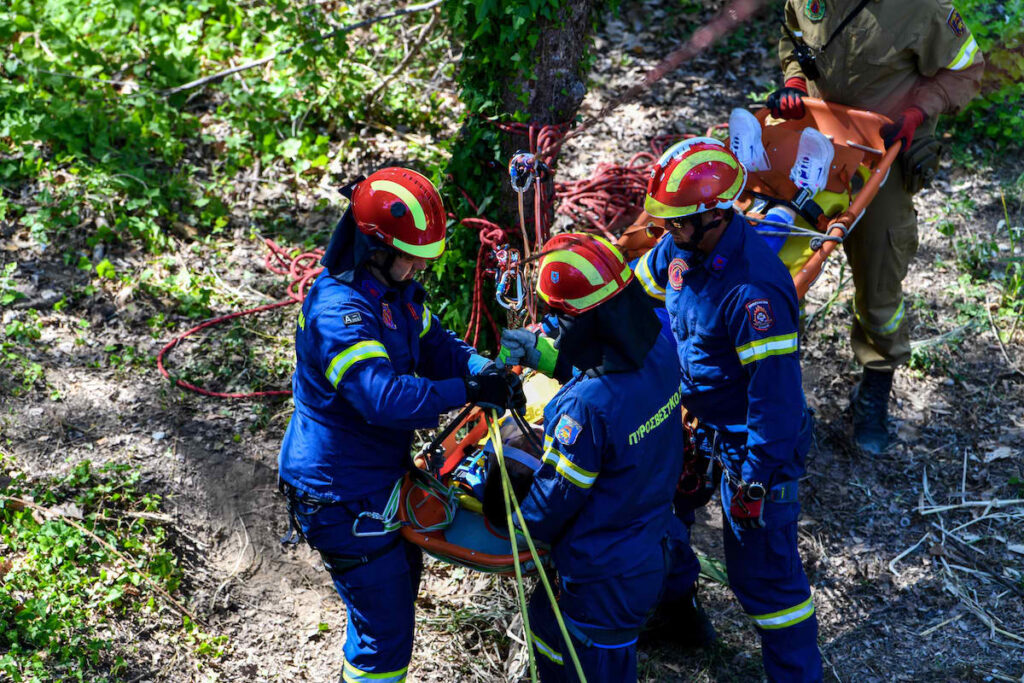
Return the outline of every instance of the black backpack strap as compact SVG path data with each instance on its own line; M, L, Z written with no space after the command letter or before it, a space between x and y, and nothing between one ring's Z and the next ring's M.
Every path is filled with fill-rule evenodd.
M822 46L821 51L824 52L827 48L839 34L866 6L872 0L861 0L857 7L848 15L844 19L834 31L824 45Z

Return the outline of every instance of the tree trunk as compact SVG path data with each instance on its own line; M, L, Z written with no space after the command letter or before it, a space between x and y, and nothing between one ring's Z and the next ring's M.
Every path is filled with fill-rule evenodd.
M553 20L538 19L534 30L539 37L534 52L535 60L532 66L532 78L525 74L509 81L503 91L502 108L509 118L516 112L526 112L526 121L537 126L571 123L586 93L585 77L581 63L590 43L591 14L596 0L566 0L558 10L557 18ZM517 150L530 150L530 140L526 135L509 134L502 137L501 148L506 162ZM501 209L518 223L518 204L516 194L506 182ZM553 173L545 182L543 188L547 206L548 224L553 220ZM534 189L525 196L526 227L531 233L534 219ZM527 103L522 102L524 93L529 98Z

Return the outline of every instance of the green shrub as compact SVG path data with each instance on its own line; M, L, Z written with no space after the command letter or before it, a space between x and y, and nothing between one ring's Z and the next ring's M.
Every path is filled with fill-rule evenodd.
M140 490L140 474L123 465L107 465L95 471L88 461L76 465L66 477L32 483L16 472L0 500L0 649L0 677L14 681L93 681L120 680L130 654L109 625L112 621L138 629L157 618L166 604L153 585L174 593L183 577L164 526L159 521L160 497ZM183 624L181 633L199 655L218 656L223 650L224 639L197 632L193 624ZM0 469L10 469L13 464L0 459Z
M954 119L953 131L960 136L989 142L999 148L1024 146L1024 117L1019 116L1024 104L1024 0L1012 0L997 3L986 0L960 0L957 5L986 59L986 71L982 86L982 94Z

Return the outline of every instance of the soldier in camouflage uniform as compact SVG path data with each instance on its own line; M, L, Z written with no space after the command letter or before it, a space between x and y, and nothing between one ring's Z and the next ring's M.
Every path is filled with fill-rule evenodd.
M855 286L854 319L851 335L852 350L864 370L852 401L855 440L863 450L877 455L888 446L888 401L895 369L909 360L910 352L909 333L901 284L918 246L917 223L912 197L938 165L938 147L934 135L938 115L956 112L977 94L985 62L976 42L956 8L946 0L787 0L779 52L786 85L769 98L768 105L775 117L802 118L805 109L800 98L807 93L834 103L882 113L894 121L881 130L888 146L902 140L904 152L863 217L844 244Z

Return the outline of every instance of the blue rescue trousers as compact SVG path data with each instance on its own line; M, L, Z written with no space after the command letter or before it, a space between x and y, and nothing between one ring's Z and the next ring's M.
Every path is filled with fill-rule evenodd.
M731 589L757 629L761 640L763 665L769 681L821 681L823 676L821 656L817 644L818 624L808 581L800 560L797 541L797 523L800 507L795 498L792 502L766 502L764 509L764 529L741 529L732 523L729 511L733 489L723 476L720 490L723 509L723 535L727 572Z
M660 601L669 573L691 587L698 577L699 563L689 545L688 531L683 527L679 533L674 532L666 539L663 554L656 556L637 573L594 581L579 582L559 580L558 604L586 678L591 682L611 681L628 683L637 681L637 661L636 644L641 629ZM543 683L571 683L579 680L547 595L542 586L538 586L530 598L528 612L539 674Z
M821 656L817 644L818 626L808 580L802 566L797 545L797 523L800 507L795 496L795 482L791 482L785 492L793 496L791 501L766 501L764 509L765 528L744 530L731 522L729 511L734 490L726 477L722 477L719 487L723 512L723 538L729 586L757 629L761 640L763 665L769 681L821 681L823 676ZM694 523L693 496L677 495L675 503L676 514L688 527ZM671 576L665 599L684 594L691 586L685 579ZM782 489L775 487L773 496L779 498ZM698 495L697 506L705 504Z
M392 491L390 487L358 500L339 503L321 503L307 496L291 497L289 504L299 530L313 548L320 552L329 568L336 589L346 606L348 622L344 647L345 660L341 680L345 683L400 683L405 681L413 647L415 599L418 591L422 566L422 554L419 548L404 541L394 532L382 536L358 537L352 535L352 523L361 512L382 512ZM371 531L380 526L374 522L360 522L359 531Z

